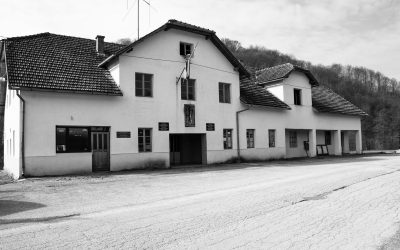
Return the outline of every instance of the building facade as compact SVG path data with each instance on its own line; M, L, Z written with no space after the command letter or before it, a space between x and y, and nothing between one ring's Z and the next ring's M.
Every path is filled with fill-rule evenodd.
M328 153L337 155L350 152L349 139L351 134L355 135L355 152L361 153L361 116L366 114L330 90L320 86L309 71L289 64L250 73L226 48L213 31L173 20L128 46L105 43L102 36L92 40L45 33L31 36L12 38L4 41L0 59L5 62L7 87L4 132L4 168L15 177L89 173L93 171L114 171L152 167L165 168L175 165L223 163L238 159L255 160L309 156Z

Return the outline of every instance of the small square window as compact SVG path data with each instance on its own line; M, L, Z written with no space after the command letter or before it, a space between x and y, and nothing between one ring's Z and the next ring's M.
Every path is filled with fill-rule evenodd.
M226 83L219 83L219 102L222 103L230 103L230 84Z
M135 74L135 94L136 96L145 97L152 97L152 90L153 80L153 76L152 74L136 73Z
M253 129L247 129L246 133L247 141L247 148L254 148L255 146L254 138L255 130Z
M180 42L180 55L185 56L190 55L192 53L193 49L193 44L190 43Z
M190 80L185 79L181 79L181 99L184 100L195 100L195 80L193 79L188 79Z
M301 100L301 89L294 89L294 104L297 105L302 105Z
M138 151L141 152L152 152L152 129L150 128L139 128L138 131Z
M276 131L272 129L270 129L269 131L268 129L269 143L269 147L275 147L275 141L276 135L275 137Z
M223 141L224 149L232 149L232 129L223 129Z

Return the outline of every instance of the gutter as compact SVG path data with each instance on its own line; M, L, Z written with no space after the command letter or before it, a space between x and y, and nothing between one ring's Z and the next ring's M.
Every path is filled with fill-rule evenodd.
M21 141L21 156L22 164L21 162L22 168L22 176L24 176L25 170L25 102L24 98L20 95L20 90L15 94L18 96L22 103L22 122Z
M252 107L250 106L248 106L248 107L242 110L237 111L236 114L236 125L237 145L237 154L238 160L237 158L237 163L239 163L241 162L240 147L240 139L239 118L239 114L248 110Z

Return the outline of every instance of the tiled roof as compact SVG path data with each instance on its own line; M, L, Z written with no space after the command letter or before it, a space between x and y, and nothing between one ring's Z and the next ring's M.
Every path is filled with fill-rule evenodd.
M269 107L285 109L290 110L291 108L285 103L272 94L268 91L262 87L254 83L254 81L247 77L241 77L240 82L240 98L241 102L245 104Z
M96 41L88 39L59 35L48 33L42 33L35 35L20 37L10 38L6 40L6 59L9 84L11 88L32 89L60 91L77 92L106 95L122 95L121 91L112 78L108 70L98 67L98 64L107 57L104 55L99 55L96 51ZM105 54L113 54L124 46L111 43L105 43Z
M216 35L215 31L204 28L186 23L172 19L168 21L168 22L152 32L141 38L129 45L117 51L112 55L99 64L100 67L107 64L120 55L131 50L133 48L150 37L162 31L170 29L176 29L185 31L205 36L205 38L209 39L220 51L229 61L233 66L237 68L240 73L247 76L251 75L243 65L229 50L224 44Z
M367 114L363 111L339 95L337 94L327 87L321 86L313 86L312 89L312 105L317 111L321 112L336 113L340 114L351 115L366 116Z
M260 84L264 84L269 83L283 79L289 77L290 73L294 71L299 71L306 74L310 81L310 84L314 85L318 85L318 82L309 70L303 68L292 64L291 63L287 63L285 64L279 65L272 67L266 68L259 70L255 71L255 77L258 83Z

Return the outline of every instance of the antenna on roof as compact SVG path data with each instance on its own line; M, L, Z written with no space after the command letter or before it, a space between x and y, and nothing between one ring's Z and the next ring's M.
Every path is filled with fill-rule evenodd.
M126 17L127 17L132 8L135 6L135 5L137 1L137 39L141 38L140 37L140 1L142 1L146 3L149 7L149 27L150 25L150 8L157 10L151 5L150 0L136 0L134 4L129 8L129 0L127 0L127 11L123 18L124 21Z

